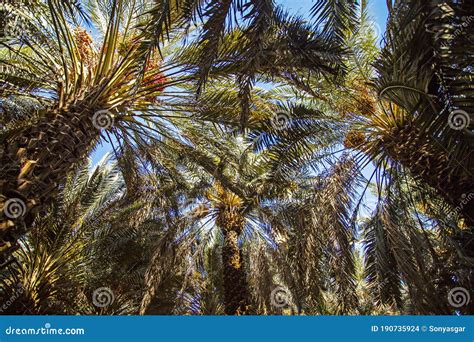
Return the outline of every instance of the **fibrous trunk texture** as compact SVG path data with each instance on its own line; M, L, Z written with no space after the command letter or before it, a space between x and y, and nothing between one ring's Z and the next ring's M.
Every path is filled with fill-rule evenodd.
M242 231L244 226L244 220L237 211L229 210L222 211L217 219L218 226L222 229L224 236L224 245L222 250L223 268L223 279L224 295L225 313L228 315L244 315L250 313L250 308L248 286L241 251L238 245L238 238Z
M457 237L465 256L474 258L474 199L469 199L474 192L474 165L473 160L474 154L470 154L463 160L454 160L444 148L435 139L420 133L419 129L412 126L407 126L393 132L388 136L383 138L385 147L388 154L407 168L415 179L421 180L436 190L437 194L453 207L456 212L462 217L467 228L463 232L462 236Z
M0 264L6 261L9 255L16 249L18 238L27 232L37 214L44 210L54 197L59 186L73 166L81 161L101 135L99 129L93 126L91 111L73 106L61 110L51 110L40 114L38 120L27 127L11 132L0 141Z

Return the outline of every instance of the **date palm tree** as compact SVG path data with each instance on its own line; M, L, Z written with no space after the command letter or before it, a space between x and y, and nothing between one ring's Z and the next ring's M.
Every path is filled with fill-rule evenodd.
M20 248L13 253L11 261L0 271L0 299L4 305L2 314L105 314L110 315L137 314L142 297L148 287L144 277L154 257L166 261L162 271L167 279L158 285L160 295L154 299L155 314L189 313L197 314L199 310L214 314L220 312L220 302L216 300L216 294L208 290L209 279L199 277L194 263L187 262L192 256L192 245L172 246L183 231L178 220L166 215L172 215L174 198L172 192L179 193L179 187L149 193L152 179L149 175L141 175L132 182L133 175L128 174L126 180L122 175L130 171L122 156L119 161L114 161L106 156L94 168L88 161L75 172L69 174L53 205L49 207L43 216L35 219L32 230L20 239ZM153 181L169 185L171 180L166 173L154 174ZM191 299L200 296L199 309ZM172 250L177 254L175 259L169 257ZM136 159L130 156L126 158L128 163Z
M260 280L249 267L260 267L249 259L250 252L259 240L252 236L265 236L259 245L269 253L261 254L260 261L272 254L271 250L278 246L276 235L281 236L293 235L298 245L298 238L311 228L323 245L311 246L317 249L323 249L325 244L341 246L325 253L315 265L315 275L326 267L336 273L331 288L341 295L339 311L349 307L356 308L355 286L351 278L354 273L350 227L349 209L352 205L350 193L357 178L349 162L334 168L333 174L325 181L321 181L317 189L310 191L311 184L324 175L308 177L301 181L295 176L300 165L287 156L294 153L291 141L298 133L302 136L315 126L310 124L314 121L322 121L323 125L317 127L322 133L310 143L319 146L321 154L339 136L329 129L338 126L324 125L323 114L317 111L298 113L289 132L281 131L275 146L268 145L279 129L274 113L288 109L269 102L267 96L260 92L254 97L247 135L237 137L234 130L240 127L239 91L226 89L222 84L209 83L196 106L196 114L204 118L216 115L226 110L226 124L202 125L193 125L189 123L187 129L182 131L185 143L177 140L148 149L152 155L166 156L172 153L174 162L165 165L181 165L176 169L184 170L192 185L185 201L183 217L191 216L200 222L217 230L222 238L222 268L224 312L228 314L249 314L261 310L265 312L277 312L270 302L271 292L277 285L266 287L266 291L260 291ZM278 273L286 274L285 282L289 282L294 287L289 264L285 263L285 256L274 250L274 258L279 262ZM311 211L311 207L329 196L334 192L340 194L318 211ZM307 252L308 262L312 258L310 249L302 248L292 250L292 257L302 260L300 253ZM153 292L153 287L148 295L144 298L142 312L147 312ZM307 287L303 275L299 287ZM344 263L343 269L337 265L336 259ZM307 221L298 221L302 216L308 217ZM322 226L326 228L325 232L317 230ZM282 151L284 145L288 148L287 153ZM302 297L311 296L309 290ZM195 229L204 229L199 223ZM196 198L195 202L189 203L190 198ZM297 202L293 196L299 193ZM303 212L304 208L312 213ZM149 276L153 279L153 271ZM295 174L290 171L295 168Z
M341 139L336 142L336 152L321 156L309 142L314 136L311 130L293 135L291 141L294 150L283 144L279 145L279 133L265 143L274 145L291 160L306 160L311 166L327 162L323 158L340 159L344 150L353 154L358 169L367 174L366 185L360 191L359 210L364 203L363 198L375 179L377 204L369 223L358 227L364 229L369 284L377 288L378 298L385 304L403 306L400 298L403 283L407 284L411 304L415 312L428 313L452 313L454 309L448 302L448 291L456 286L471 287L472 252L472 236L469 216L472 209L466 198L472 190L471 178L472 159L469 126L456 130L448 122L449 114L469 105L469 77L465 76L468 63L459 55L459 73L449 88L436 87L438 93L429 95L435 72L431 63L440 60L426 56L433 52L426 38L430 35L437 39L444 36L426 29L426 22L449 10L441 4L428 4L420 2L398 1L391 9L386 46L378 57L372 35L365 35L366 15L362 12L360 30L348 38L347 44L354 54L345 59L349 72L341 88L316 79L307 78L305 83L293 84L299 91L301 104L288 112L288 117L298 117L298 113L309 113L323 109L327 114L323 122L340 125ZM469 6L462 2L453 4L453 10L450 14L453 26L445 26L450 29L461 26L457 13L469 13ZM447 34L446 39L467 37L471 32L467 29L456 34ZM456 53L447 51L453 42L442 44L442 51L455 59ZM427 44L427 50L419 50L419 41ZM468 313L473 309L468 305L462 311ZM450 104L449 97L458 102L456 106ZM437 284L427 289L425 284ZM423 255L419 250L429 250ZM407 33L399 35L403 28Z
M138 1L113 0L109 2L88 1L85 16L92 18L81 26L78 17L63 10L63 3L56 0L23 2L17 7L8 8L13 12L7 19L6 28L12 26L10 19L22 25L6 30L1 40L2 85L1 89L2 117L2 129L0 137L1 182L0 207L0 246L2 259L18 246L15 242L31 225L36 215L51 203L66 174L78 164L94 149L98 142L105 139L112 142L111 135L121 140L127 139L137 143L149 136L167 132L162 122L157 119L179 96L176 85L180 83L179 68L175 65L167 65L157 51L149 47L149 40L140 28L141 21L146 19L147 2ZM174 96L164 93L165 88L173 87Z
M241 130L247 123L252 85L263 67L268 77L287 70L287 78L294 78L295 58L300 60L297 70L306 70L325 76L339 74L340 55L344 53L342 46L327 39L335 23L344 28L351 16L345 8L335 8L334 22L325 26L324 33L315 33L313 28L297 19L291 19L271 1L226 2L222 6L212 2L192 1L185 2L166 0L156 2L117 0L101 2L91 0L84 3L84 8L67 1L51 0L23 1L18 7L6 8L7 13L1 45L2 75L1 99L3 108L1 119L3 129L0 138L1 148L0 242L3 259L17 247L16 241L31 225L36 214L51 202L66 174L101 141L118 142L118 151L125 140L140 145L147 139L168 136L171 127L184 118L177 119L172 115L176 107L190 106L185 100L191 99L177 88L186 80L197 79L199 92L215 64L219 63L225 34L233 34L234 38L246 42L238 55L239 60L249 60L248 64L230 63L238 66L237 74L241 112L240 118ZM188 29L190 23L203 24L193 49L197 58L191 58L185 63L172 62L173 51L166 57L165 41L171 40L183 42L180 28ZM235 9L247 24L242 31L231 31L233 24L230 13ZM332 15L330 8L318 6L314 11ZM262 44L268 45L267 49L256 51ZM55 163L50 162L53 155L59 158Z
M462 205L463 195L474 191L473 177L474 167L472 124L473 100L469 85L472 81L470 71L472 64L469 56L472 51L468 50L461 51L459 47L470 46L468 42L473 33L474 27L465 22L474 15L471 1L451 1L429 4L422 1L398 1L391 7L386 38L386 44L376 65L379 76L376 81L376 87L380 100L386 104L385 108L398 112L396 122L390 123L381 139L381 148L393 159L398 161L408 169L414 177L421 180L437 191L438 195L455 208L460 207L459 212L468 227L473 227L474 203L470 202ZM465 251L472 250L472 230L465 239Z
M367 2L316 0L310 22L287 14L271 0L225 1L85 1L83 7L65 0L24 0L19 7L2 7L0 38L1 81L0 96L0 235L2 298L16 298L11 313L70 313L241 314L270 313L328 314L343 313L400 312L431 314L472 313L472 303L456 310L449 304L448 291L457 286L472 288L473 186L471 61L468 44L473 28L467 24L473 15L469 1L426 2L419 0L388 1L389 19L384 46L379 52L367 15ZM112 168L102 163L91 176L82 162L102 140L112 144L119 164ZM117 296L116 304L102 309L90 305L90 292L105 282ZM272 294L283 287L288 298L283 307L276 306ZM269 91L255 88L259 80L279 85ZM364 207L367 193L376 201L373 210ZM68 303L71 285L80 303Z
M389 1L389 19L383 48L375 63L373 91L367 87L360 97L363 106L352 117L352 129L347 136L347 146L358 150L377 165L379 170L379 198L385 198L378 206L369 225L368 248L371 261L378 252L380 263L371 263L374 277L382 269L381 265L400 265L403 280L408 279L410 297L417 311L427 313L452 313L454 309L447 301L449 290L457 286L471 288L473 279L470 270L473 266L472 261L473 224L472 215L474 209L472 201L466 199L474 189L473 177L474 161L472 138L472 95L470 91L470 75L471 61L458 47L466 45L474 29L465 23L474 13L469 1L434 3L429 4L422 1ZM406 222L411 228L398 231L393 223L399 220ZM399 296L384 285L385 296L390 292L393 299ZM473 312L472 305L467 304L461 311L467 313ZM397 246L413 244L408 253ZM432 228L442 237L441 241L433 238ZM415 250L424 248L431 253L422 255ZM437 285L425 291L423 283ZM430 217L435 223L423 220L423 216ZM398 275L389 271L388 278ZM431 293L438 293L439 301ZM429 274L437 274L433 280ZM448 252L443 256L442 249Z
M13 259L1 272L1 295L3 303L11 302L4 313L17 314L55 314L79 312L94 312L89 292L90 268L96 265L95 261L98 255L95 249L103 235L95 234L103 229L101 222L122 197L124 190L123 183L116 166L108 165L106 157L90 172L88 163L81 167L77 173L69 177L64 188L60 193L54 205L48 208L44 216L35 220L32 233L21 239L20 247L13 255Z

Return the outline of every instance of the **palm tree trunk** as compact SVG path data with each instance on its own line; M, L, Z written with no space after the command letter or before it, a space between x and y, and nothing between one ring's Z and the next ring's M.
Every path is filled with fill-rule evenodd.
M222 230L224 237L224 244L222 252L223 270L223 279L224 295L225 313L228 315L244 315L250 313L250 308L248 287L242 255L238 245L238 238L242 231L244 226L244 220L236 210L226 210L221 212L217 219L217 224Z
M456 242L460 258L457 270L458 285L467 289L474 288L474 277L472 277L472 261L474 257L474 176L474 165L472 152L463 160L453 160L452 156L433 138L421 133L418 128L411 126L406 126L383 138L383 145L391 158L399 162L410 171L411 175L432 187L440 197L452 206L453 210L463 218L465 227L450 238ZM473 314L474 306L471 301L467 306L458 309L465 314ZM436 308L429 308L429 312L446 312ZM451 275L448 280L449 286L454 286L452 282L453 276ZM446 215L451 214L447 211Z
M398 161L409 170L413 177L422 181L436 190L437 194L453 207L456 212L463 218L467 227L461 236L457 237L465 256L474 258L474 197L474 166L472 153L464 160L454 160L440 144L432 138L420 133L419 129L413 126L407 126L383 138L384 146L387 152L393 159Z
M50 110L40 114L37 121L28 126L9 133L0 139L0 264L6 261L9 255L16 249L18 238L27 232L37 214L44 210L54 197L58 188L74 165L80 162L88 153L99 138L101 132L92 124L91 116L92 111L75 106L58 110Z

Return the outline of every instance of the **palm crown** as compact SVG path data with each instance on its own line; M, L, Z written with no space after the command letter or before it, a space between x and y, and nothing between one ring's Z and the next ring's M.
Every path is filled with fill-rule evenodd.
M116 303L99 313L280 313L286 311L274 303L274 290L285 288L291 313L349 313L386 312L453 313L446 294L454 286L472 287L473 206L472 101L470 44L473 28L465 23L473 14L468 0L431 3L419 0L388 1L389 17L383 48L377 49L365 1L315 1L309 18L293 17L271 0L226 1L108 1L26 0L0 8L6 14L0 36L1 81L0 184L0 246L3 264L2 295L9 296L19 283L24 290L11 312L21 312L24 305L32 305L32 312L59 312L69 294L57 289L73 283L82 301L68 312L98 312L86 298L99 282L107 280L117 297ZM99 142L109 142L117 163L109 167L103 164L89 177L83 162ZM137 276L136 284L127 274L115 275L123 264ZM105 262L104 278L94 273L89 266ZM376 199L373 208L366 208L366 194ZM276 86L269 90L258 88L262 81ZM67 211L68 202L80 209L76 214ZM58 212L64 212L68 220L58 223ZM116 244L108 247L108 237L119 237ZM469 303L460 312L473 312Z

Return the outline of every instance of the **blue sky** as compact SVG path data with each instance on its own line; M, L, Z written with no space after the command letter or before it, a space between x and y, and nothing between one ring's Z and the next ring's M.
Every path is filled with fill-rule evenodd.
M385 30L388 13L385 0L369 0L369 11L371 19L377 24L375 30L379 35L379 43L380 43ZM314 0L276 0L277 3L282 5L294 14L299 14L305 17L309 17L311 9L314 3ZM360 213L361 217L368 215L375 207L377 199L370 191L366 191L364 203L367 207L362 206ZM368 180L374 170L373 166L370 165L364 169L362 173ZM362 189L360 189L359 196L362 192Z
M386 27L386 21L388 13L385 0L371 0L369 3L369 8L371 16L381 29L379 30L383 31ZM282 5L291 12L295 14L299 14L303 16L309 16L310 10L314 3L314 0L275 0L278 4ZM102 141L102 145L98 145L95 151L91 156L94 164L98 162L103 156L107 152L111 151L111 146L107 143ZM383 32L378 33L383 34Z
M385 28L387 16L388 14L385 0L369 0L369 7L371 15L378 25L383 29ZM294 13L297 13L305 16L309 15L310 10L314 3L314 0L276 0L276 2L282 5Z

